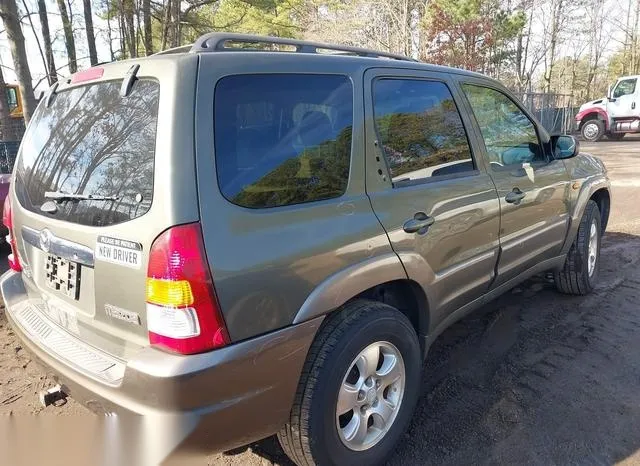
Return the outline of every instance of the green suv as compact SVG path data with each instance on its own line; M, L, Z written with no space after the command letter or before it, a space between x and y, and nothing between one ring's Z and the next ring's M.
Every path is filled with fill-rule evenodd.
M432 342L450 324L536 273L551 271L560 292L586 295L597 284L601 238L610 212L610 185L601 160L579 152L578 142L570 136L550 136L502 84L476 73L419 63L408 58L362 49L283 39L217 33L203 36L193 45L142 58L90 68L53 87L43 96L22 142L4 212L11 247L10 270L0 280L8 320L25 345L58 377L63 391L98 412L156 416L153 425L194 447L223 451L276 433L285 452L299 465L379 464L389 457L408 424L419 395L422 366Z

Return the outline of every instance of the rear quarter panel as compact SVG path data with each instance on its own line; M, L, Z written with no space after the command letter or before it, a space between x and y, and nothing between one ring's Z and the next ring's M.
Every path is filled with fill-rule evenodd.
M254 54L251 60L246 60L246 53L230 53L200 54L196 107L196 141L198 189L205 246L221 308L232 340L237 341L291 324L308 297L328 277L355 264L366 263L368 259L393 254L385 232L373 212L364 187L364 155L363 148L364 128L362 94L363 65L346 59L331 65L329 73L326 57L266 53ZM338 198L289 206L259 209L249 209L238 206L225 199L220 191L216 175L213 124L215 84L226 75L253 73L263 74L269 70L279 73L343 74L352 80L354 114L350 177L346 193ZM406 276L398 259L393 267L395 276ZM344 286L352 290L352 285L347 282Z

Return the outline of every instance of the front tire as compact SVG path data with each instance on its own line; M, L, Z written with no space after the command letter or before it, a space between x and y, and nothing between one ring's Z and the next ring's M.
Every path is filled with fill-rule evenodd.
M584 139L589 142L595 142L599 141L603 137L605 130L604 124L601 120L594 119L584 122L581 128L581 134Z
M309 351L294 402L289 421L277 435L284 452L299 466L322 465L364 464L369 465L383 464L393 452L400 437L405 431L412 416L419 393L422 361L418 338L410 321L395 308L379 302L360 300L351 303L327 318Z
M585 295L591 292L597 283L599 271L601 236L601 218L597 203L593 200L589 200L579 226L577 236L568 253L564 267L561 271L555 272L554 279L557 289L562 293L574 295Z

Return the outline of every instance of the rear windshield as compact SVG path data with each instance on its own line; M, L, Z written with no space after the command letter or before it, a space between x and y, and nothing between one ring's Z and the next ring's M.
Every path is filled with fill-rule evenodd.
M105 82L71 89L55 94L49 108L39 105L23 139L20 157L16 163L15 189L18 200L23 207L33 212L84 225L103 226L124 222L145 214L151 206L153 191L153 174L159 93L159 83L151 80L137 81L128 97L120 96L121 81ZM60 200L55 214L46 214L39 209L47 200L45 192L101 196L110 198L106 200Z

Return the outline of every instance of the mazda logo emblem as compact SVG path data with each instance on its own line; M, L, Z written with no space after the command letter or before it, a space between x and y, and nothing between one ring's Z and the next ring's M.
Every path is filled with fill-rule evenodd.
M40 247L44 252L49 252L50 246L51 246L52 234L48 229L44 229L39 233L39 237Z

